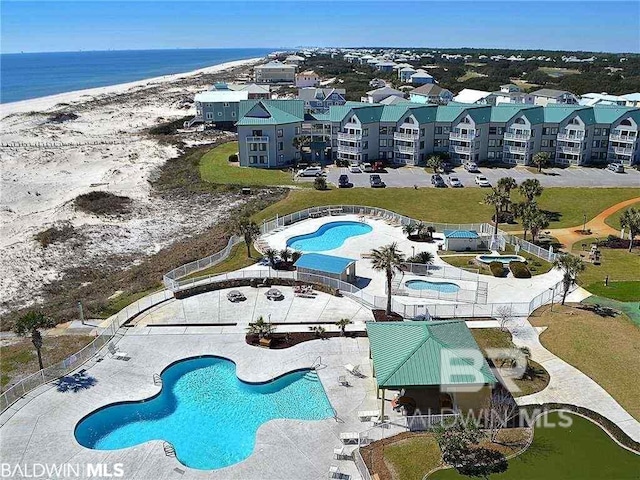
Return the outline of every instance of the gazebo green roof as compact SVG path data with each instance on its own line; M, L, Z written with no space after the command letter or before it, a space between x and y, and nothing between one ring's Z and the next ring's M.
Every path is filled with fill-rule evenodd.
M379 388L396 388L447 385L468 385L495 384L497 381L484 357L480 366L476 366L469 356L469 351L481 352L470 331L464 321L410 321L406 322L367 322L367 329L375 374ZM454 356L455 362L442 362L443 353Z

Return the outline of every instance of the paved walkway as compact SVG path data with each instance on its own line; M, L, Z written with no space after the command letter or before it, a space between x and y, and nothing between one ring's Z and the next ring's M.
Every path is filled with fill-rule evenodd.
M598 384L588 376L550 352L540 343L539 336L545 328L534 328L526 318L519 318L509 326L515 346L527 346L531 350L532 359L540 364L550 373L550 383L545 389L537 393L517 398L517 403L521 405L531 404L554 403L565 403L583 407L596 412L604 416L614 423L635 441L640 441L640 423L635 419L609 394Z

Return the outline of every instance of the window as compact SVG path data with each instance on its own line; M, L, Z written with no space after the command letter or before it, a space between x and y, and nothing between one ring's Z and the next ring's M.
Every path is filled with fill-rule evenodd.
M602 135L607 136L609 135L609 129L603 129L603 131Z
M503 135L505 130L505 128L503 127L498 127L498 130L497 128L498 135Z
M364 141L362 144L362 148L364 149L368 149L368 141Z
M488 146L491 147L495 147L496 145L496 140L494 139L489 139L488 142Z
M281 154L279 156L279 163L282 164L284 163L284 156L285 155Z
M255 164L257 161L257 157L255 156L250 156L249 159L249 163L251 164Z
M551 135L557 135L558 131L558 128L557 127L553 127L549 130L551 130Z
M493 151L488 151L488 158L490 159L494 159L495 157L495 152Z
M423 136L424 138L425 134L425 130L423 127L420 131L420 136Z
M525 123L524 119L520 117L519 119L518 117L515 121L516 124L525 124Z
M263 155L260 155L259 159L259 163L262 164L266 164L267 162L267 157Z
M364 128L362 131L362 135L366 137L367 135L368 137L369 130L368 128Z
M497 127L489 127L489 135L496 135L497 133Z
M544 147L548 147L549 145L549 141L548 139L545 139L541 140L541 146Z
M301 127L297 126L295 128L295 135L299 135L300 133L300 128Z
M257 144L255 143L250 143L250 151L257 151Z
M236 115L235 111L232 111L231 113L231 117L235 117Z
M451 129L450 127L446 126L447 127L442 127L442 133L448 135L450 133Z
M206 119L209 119L207 120L213 119L213 113L211 112L207 112L206 115Z
M221 117L222 116L222 112L218 112L218 116Z
M379 146L382 147L386 147L387 145L387 140L385 139L380 139L379 142Z
M337 134L338 132L338 128L339 127L335 126L333 127L332 128L332 133Z
M420 141L419 147L420 149L424 149L424 145L425 143L424 141Z
M602 148L606 148L608 144L608 141L603 139L600 143Z
M281 151L283 150L283 142L278 142L278 150Z
M229 103L228 102L224 102L224 105L223 103L224 108L228 108L229 107Z
M549 140L549 146L555 148L556 146L556 140Z
M602 131L600 128L595 128L594 131L594 136L600 136Z
M600 144L600 141L598 140L593 140L592 145L593 148L599 148Z
M384 127L380 127L379 132L380 135L386 135L387 133L387 128L386 126Z
M252 136L262 136L262 130L252 130Z
M465 118L461 119L461 122L459 123L463 123L467 124L471 123L468 117L464 117Z
M283 137L283 129L278 129L277 132L277 137Z
M443 127L437 126L439 127L435 127L435 134L442 134L443 132Z

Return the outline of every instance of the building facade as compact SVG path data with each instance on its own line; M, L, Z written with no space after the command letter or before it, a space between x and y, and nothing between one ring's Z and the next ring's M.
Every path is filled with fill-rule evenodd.
M320 78L313 70L308 70L295 75L295 86L300 88L311 87L317 87L320 83Z
M249 93L245 91L218 90L212 90L196 94L194 100L196 111L196 115L192 120L185 122L185 126L189 127L196 123L201 123L225 125L233 125L238 121L239 115L239 105L240 101L249 99Z
M254 67L254 79L256 83L295 83L296 65L282 63L278 61L273 61L266 64Z

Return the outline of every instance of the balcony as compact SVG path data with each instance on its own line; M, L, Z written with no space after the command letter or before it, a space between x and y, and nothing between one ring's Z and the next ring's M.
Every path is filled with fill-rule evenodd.
M505 152L519 154L523 154L527 153L528 149L527 147L511 145L504 145L503 151Z
M619 132L612 132L610 136L611 137L609 137L611 141L619 141L631 143L634 143L637 137L628 135L623 135Z
M396 132L393 136L394 140L405 141L411 141L416 142L419 138L419 134L418 132L414 133L403 133Z
M246 138L246 142L249 143L269 143L269 137L267 136L249 136L247 137Z
M361 133L355 134L346 133L342 132L338 132L337 136L338 140L349 141L358 141L362 140L362 135Z
M574 142L582 142L584 139L584 133L582 132L577 134L573 133L571 134L562 132L557 134L557 140L567 141Z
M449 133L449 138L453 140L460 140L471 141L475 139L475 132L469 133L453 132L453 131Z
M608 152L620 155L633 155L634 149L629 147L611 146L613 147L609 147Z
M413 155L417 154L418 149L415 147L397 145L395 147L395 151L401 153L406 154Z
M337 148L338 152L341 153L358 154L362 153L362 148L360 147L356 147L341 145L339 144Z
M449 147L449 151L453 153L462 154L469 154L472 152L472 148L468 146L456 145L450 145Z
M526 134L507 132L504 132L504 140L524 141L528 141L532 138L530 133Z
M581 148L580 147L576 147L562 146L559 145L557 148L557 152L567 153L572 154L578 154L578 156L581 152Z

